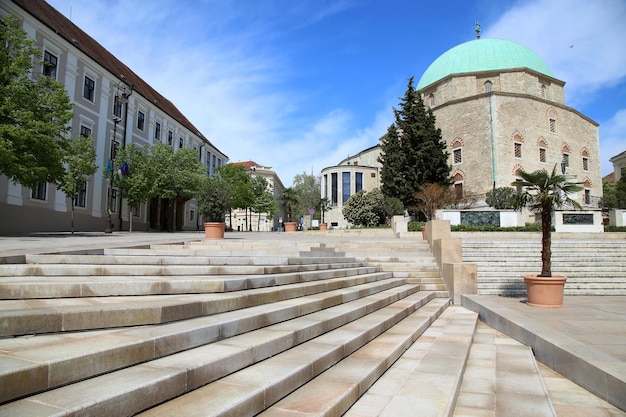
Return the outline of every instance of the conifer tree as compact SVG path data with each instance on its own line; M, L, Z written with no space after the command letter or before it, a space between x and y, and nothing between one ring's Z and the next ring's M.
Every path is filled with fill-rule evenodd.
M435 117L430 109L426 109L420 94L413 87L413 77L410 77L405 95L401 100L398 109L394 108L395 121L388 129L386 134L381 141L381 153L378 160L382 165L381 174L382 190L385 196L398 198L403 202L404 206L410 210L414 210L418 203L416 195L424 184L435 183L447 186L450 182L450 167L448 163L449 154L446 150L446 146L441 136L441 130L435 126Z

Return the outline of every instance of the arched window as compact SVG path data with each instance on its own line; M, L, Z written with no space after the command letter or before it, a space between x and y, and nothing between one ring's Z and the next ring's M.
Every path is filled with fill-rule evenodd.
M429 98L430 106L433 107L435 106L435 96L434 94L430 94Z
M541 98L546 98L546 87L543 83L541 86Z
M484 84L486 94L487 93L489 93L493 91L493 85L491 81L486 81Z
M549 126L549 132L555 134L557 133L557 123L558 115L556 111L552 108L550 108L548 112Z

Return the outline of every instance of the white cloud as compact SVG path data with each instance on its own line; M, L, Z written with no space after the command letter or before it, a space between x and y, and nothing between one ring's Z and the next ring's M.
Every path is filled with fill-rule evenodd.
M485 30L485 37L505 38L521 43L536 52L548 63L556 78L566 81L566 99L571 106L576 107L590 100L591 96L600 89L613 86L626 79L626 49L624 45L626 38L626 3L622 0L534 0L518 2L493 25Z

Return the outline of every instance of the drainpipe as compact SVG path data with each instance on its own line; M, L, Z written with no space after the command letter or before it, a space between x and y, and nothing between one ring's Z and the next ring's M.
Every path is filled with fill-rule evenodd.
M496 155L495 130L493 112L494 100L494 96L492 92L489 96L489 107L491 143L492 161L492 168L493 188L496 188L497 181L496 160Z

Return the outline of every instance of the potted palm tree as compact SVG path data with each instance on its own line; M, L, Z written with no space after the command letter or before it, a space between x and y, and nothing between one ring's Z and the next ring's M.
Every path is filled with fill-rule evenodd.
M230 185L225 179L218 175L214 175L203 182L197 197L198 206L198 210L203 219L205 231L205 235L207 239L220 239L224 238L225 224L225 216L231 207L231 203L232 189Z
M555 210L571 206L578 209L582 209L581 205L569 196L582 190L581 183L569 182L565 176L557 173L556 164L551 174L544 170L538 170L530 173L520 170L516 173L521 179L514 181L511 185L518 188L512 199L513 207L516 211L520 211L526 207L533 213L540 215L542 230L542 245L541 256L542 266L540 274L524 276L529 305L548 307L561 307L563 303L563 293L566 276L553 275L551 269L551 239L552 217Z
M328 198L321 198L319 202L319 205L321 213L321 217L320 230L323 231L327 230L328 226L328 225L325 221L325 212L330 210L333 208L332 207Z
M297 191L293 187L289 187L284 189L281 194L281 199L286 209L287 213L287 222L284 222L285 232L295 232L297 227L297 222L292 221L293 211L294 206L296 206L299 201Z

